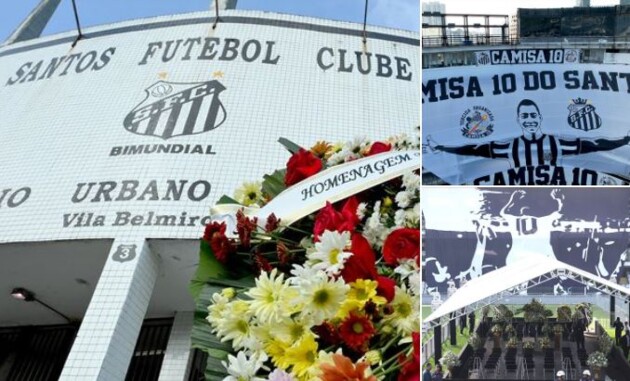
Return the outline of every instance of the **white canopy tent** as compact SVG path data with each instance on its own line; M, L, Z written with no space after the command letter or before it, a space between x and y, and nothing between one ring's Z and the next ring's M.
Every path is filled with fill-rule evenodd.
M608 295L619 297L626 300L630 300L630 289L624 287L605 279L552 258L535 256L498 269L467 282L426 318L422 322L432 327L440 325L442 318L454 319L460 316L494 303L506 296L513 295L523 291L528 288L541 284L556 278L561 277L575 280Z

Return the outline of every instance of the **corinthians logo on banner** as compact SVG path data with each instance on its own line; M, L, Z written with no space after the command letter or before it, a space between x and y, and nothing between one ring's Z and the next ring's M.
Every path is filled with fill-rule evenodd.
M162 81L157 82L145 90L146 98L127 115L124 121L124 127L130 132L141 135L155 136L166 140L172 137L204 133L220 126L226 120L226 112L218 96L225 88L217 79L205 82L197 83L174 83Z

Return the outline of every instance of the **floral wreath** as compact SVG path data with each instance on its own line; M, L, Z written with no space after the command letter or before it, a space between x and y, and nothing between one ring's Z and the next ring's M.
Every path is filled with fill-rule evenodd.
M409 170L402 175L366 189L334 203L327 202L323 208L289 224L272 213L262 220L246 212L262 208L285 191L307 179L321 176L326 170L345 163L360 163L363 159L419 149L419 139L415 142L405 135L374 142L359 138L343 143L316 142L308 151L283 138L279 141L292 153L285 168L265 176L261 182L246 182L236 190L233 197L222 197L216 206L235 206L234 225L216 220L207 225L201 243L200 262L190 288L197 304L192 345L208 354L206 378L232 381L293 380L419 380L420 277L419 264L420 240L419 169Z

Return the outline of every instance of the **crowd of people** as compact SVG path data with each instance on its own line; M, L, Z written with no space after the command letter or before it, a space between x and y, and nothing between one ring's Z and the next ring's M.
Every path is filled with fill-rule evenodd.
M583 371L582 375L579 380L580 381L594 381L590 371L587 369ZM565 371L561 370L556 373L556 381L567 381Z
M438 363L436 366L435 371L432 371L432 367L431 363L428 363L425 368L424 373L423 371L422 381L442 381L445 376L443 372L441 364Z

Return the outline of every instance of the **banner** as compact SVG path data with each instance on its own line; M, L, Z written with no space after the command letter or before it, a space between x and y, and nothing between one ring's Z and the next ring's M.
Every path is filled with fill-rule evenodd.
M534 65L510 65L432 69L423 71L423 167L450 184L507 185L625 185L630 177L630 129L627 107L630 91L630 68L618 65L558 65L541 63Z
M616 282L629 271L624 262L630 259L626 253L630 236L630 220L629 216L630 194L626 188L606 188L602 187L574 188L468 187L431 187L423 189L421 204L423 219L423 280L430 291L438 289L444 293L447 289L449 280L455 280L459 286L464 282L523 259L537 256L553 258L606 279ZM561 278L542 286L547 289L539 291L560 294L582 293L584 286Z

